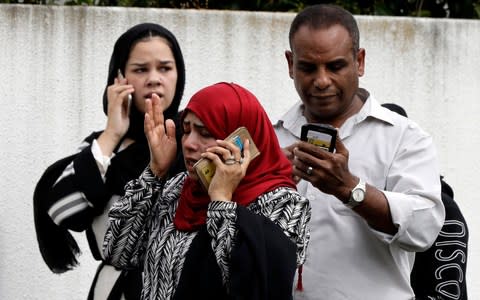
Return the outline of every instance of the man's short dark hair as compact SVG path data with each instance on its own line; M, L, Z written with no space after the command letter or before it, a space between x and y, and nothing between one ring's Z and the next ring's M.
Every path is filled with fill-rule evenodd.
M292 45L292 39L296 32L303 26L308 26L312 29L326 29L335 25L339 25L345 28L351 37L354 57L356 57L359 47L359 29L356 21L351 13L339 6L326 4L319 4L307 7L296 15L290 26L289 37L290 48L293 50Z

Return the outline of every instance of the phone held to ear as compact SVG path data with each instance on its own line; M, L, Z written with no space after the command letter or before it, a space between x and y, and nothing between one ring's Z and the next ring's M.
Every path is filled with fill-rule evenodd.
M224 140L233 142L236 146L240 148L243 157L243 144L246 139L250 140L249 141L249 145L251 160L257 157L260 153L247 129L244 127L239 127ZM205 158L201 158L196 164L195 162L194 168L203 186L208 190L211 181L215 173L215 166L211 160Z
M333 153L335 149L335 144L337 133L337 129L330 125L326 124L317 124L309 123L302 126L301 131L301 140L320 147L325 150Z
M128 94L128 98L127 102L128 101L127 105L128 111L129 113L130 109L132 100L132 95L130 94ZM120 69L118 69L117 74L118 79L121 80L125 79L125 78L122 73Z

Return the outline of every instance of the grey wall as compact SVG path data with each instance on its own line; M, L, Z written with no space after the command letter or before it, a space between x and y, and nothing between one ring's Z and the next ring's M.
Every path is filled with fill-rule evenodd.
M83 234L76 234L83 250L80 268L59 276L51 274L41 259L35 239L32 210L32 195L35 184L46 167L56 160L72 152L84 136L103 127L106 119L102 111L101 98L106 81L108 60L116 38L130 26L146 21L161 23L175 33L184 51L187 69L187 82L184 103L199 88L218 81L234 81L243 85L256 94L273 120L298 99L289 76L283 51L288 47L287 35L289 24L294 15L290 13L273 13L122 8L6 5L0 5L0 136L1 150L0 171L0 299L84 299L97 264L91 260ZM470 230L468 281L470 299L480 299L480 219L475 217L480 209L478 198L480 131L476 126L480 109L480 21L443 20L358 16L361 29L361 46L366 48L366 74L360 82L382 102L396 102L405 107L411 117L435 137L442 172L455 189L456 198L467 220Z

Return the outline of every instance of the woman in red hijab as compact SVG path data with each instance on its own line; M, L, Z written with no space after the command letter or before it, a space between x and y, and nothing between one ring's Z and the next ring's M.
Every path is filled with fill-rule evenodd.
M107 232L104 245L105 256L116 267L127 268L144 264L142 299L291 299L295 269L304 263L309 234L306 225L310 218L310 208L308 200L298 194L291 178L291 165L282 152L271 124L264 110L254 95L241 86L231 83L219 83L200 90L191 99L182 115L182 148L187 171L179 174L168 181L163 180L176 155L175 126L172 120L164 121L162 104L155 94L146 104L145 129L151 156L150 164L139 178L128 183L125 196L114 204L110 212L110 226ZM208 188L204 188L194 169L194 163L205 157L214 164L216 170ZM239 143L223 141L229 134L242 125L247 128L260 154L252 159L250 142L247 138Z

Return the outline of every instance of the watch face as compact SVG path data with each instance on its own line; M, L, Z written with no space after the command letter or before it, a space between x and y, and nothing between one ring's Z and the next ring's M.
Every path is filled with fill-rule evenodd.
M355 201L359 202L363 200L364 195L364 191L360 189L354 189L356 190L352 191L352 197Z

